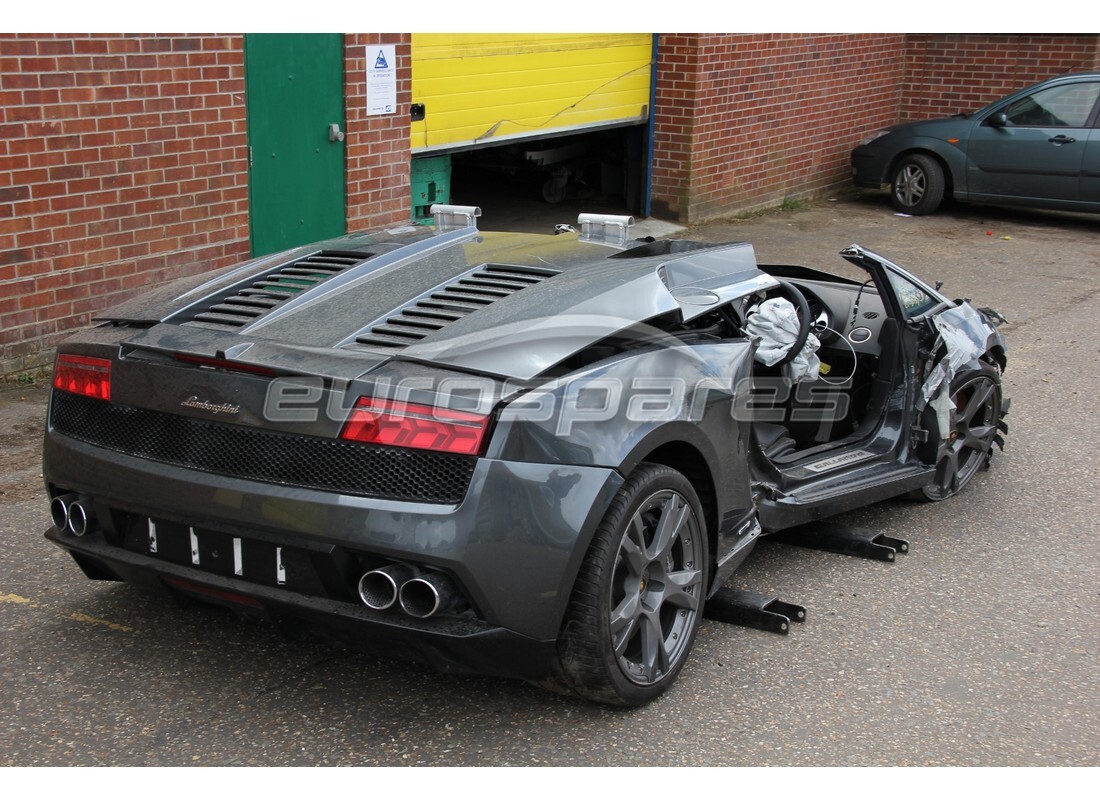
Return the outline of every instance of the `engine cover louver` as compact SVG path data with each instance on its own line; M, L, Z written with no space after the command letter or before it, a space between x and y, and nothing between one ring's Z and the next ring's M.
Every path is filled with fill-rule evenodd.
M236 286L182 324L221 329L238 329L253 322L301 292L308 290L336 275L371 258L372 254L360 252L338 251L322 251L277 268L244 287Z
M375 347L402 348L415 344L450 324L480 309L558 274L559 270L539 267L487 264L451 283L433 290L384 320L373 325L365 332L355 337L355 344Z

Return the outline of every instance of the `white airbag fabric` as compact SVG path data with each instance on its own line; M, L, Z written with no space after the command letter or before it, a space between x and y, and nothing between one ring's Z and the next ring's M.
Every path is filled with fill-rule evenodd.
M746 328L749 335L760 339L754 360L771 367L788 354L797 337L800 327L797 311L794 305L784 298L773 298L760 303L749 315ZM821 342L810 332L800 353L784 366L784 375L792 381L813 380L818 378L820 371L820 361L816 354Z

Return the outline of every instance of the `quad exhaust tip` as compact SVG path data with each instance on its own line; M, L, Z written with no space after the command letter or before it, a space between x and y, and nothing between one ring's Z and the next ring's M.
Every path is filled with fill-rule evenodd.
M360 579L358 585L358 592L362 601L367 607L377 611L385 610L393 606L397 600L399 591L403 584L415 576L414 570L409 566L402 564L393 564L386 567L373 570L364 574Z
M94 526L95 518L90 503L78 499L70 503L68 510L68 528L70 532L77 536L83 536Z
M78 498L77 494L67 493L53 498L50 504L50 508L51 518L56 528L60 531L67 530L69 525L69 508L71 503L75 502Z
M420 575L417 569L406 564L396 563L365 573L359 580L358 591L361 601L369 608L376 611L383 611L398 605L402 611L412 617L424 619L453 608L461 602L462 595L452 580L442 573L434 572Z
M449 578L441 573L430 573L406 581L401 587L399 593L399 601L403 610L410 616L423 619L453 608L462 598L457 588Z
M66 531L76 536L83 536L95 526L95 515L89 500L80 498L76 493L66 493L53 498L50 504L51 519L59 531Z

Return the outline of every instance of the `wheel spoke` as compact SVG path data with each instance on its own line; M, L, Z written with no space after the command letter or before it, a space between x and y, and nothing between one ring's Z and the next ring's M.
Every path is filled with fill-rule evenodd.
M964 410L960 411L960 417L968 423L972 421L979 410L986 406L994 387L991 382L987 382L975 388Z
M635 592L624 599L612 613L609 621L615 656L621 657L632 640L637 633L640 608L639 595Z
M646 554L650 560L656 561L662 559L668 552L684 524L686 518L689 511L688 505L677 495L673 495L662 505L661 516L653 540Z
M957 483L958 461L958 452L954 445L947 448L947 449L938 467L936 477L936 484L946 492L953 492Z
M992 437L995 430L993 426L982 426L968 429L962 441L963 446L979 452L986 453L990 451L992 447Z
M919 202L924 193L924 176L922 171L914 165L909 165L904 168L900 176L897 186L897 192L899 197L905 205L914 205Z
M957 449L952 449L948 457L949 471L949 482L946 487L952 494L958 491L959 485L959 453Z
M643 574L648 560L645 551L645 537L644 524L640 515L636 514L630 524L620 546L619 557L624 562L629 575L635 580Z
M698 610L699 604L699 592L692 593L693 589L702 583L702 573L698 570L688 569L668 573L665 579L665 590L661 601L675 607L686 609L693 612Z
M653 681L668 670L670 661L666 643L659 622L654 615L646 614L639 619L639 632L641 644L641 656L639 664L646 680Z

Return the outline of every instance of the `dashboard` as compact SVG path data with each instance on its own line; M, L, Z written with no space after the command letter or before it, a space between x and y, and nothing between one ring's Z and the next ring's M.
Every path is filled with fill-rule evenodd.
M823 347L836 347L847 350L849 345L858 353L875 356L880 354L880 334L886 311L877 290L869 280L866 284L839 284L822 281L797 279L791 281L803 292L810 308L813 332L821 342ZM843 338L847 344L839 342L837 338Z

